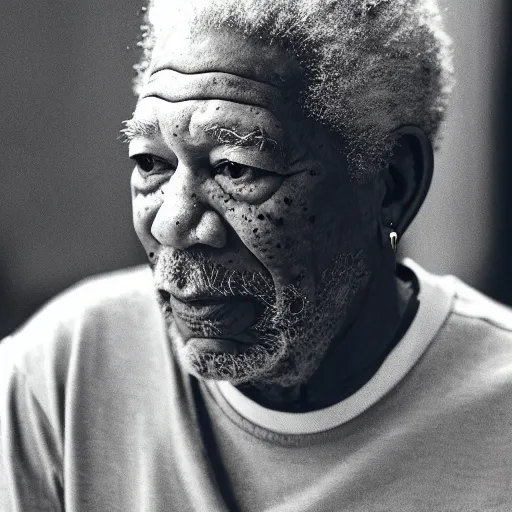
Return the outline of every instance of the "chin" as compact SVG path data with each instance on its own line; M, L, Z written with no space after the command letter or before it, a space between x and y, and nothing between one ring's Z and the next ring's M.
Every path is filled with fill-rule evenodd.
M199 351L193 347L188 346L183 348L179 356L183 368L189 373L200 379L209 380L220 380L227 381L235 385L251 382L258 382L264 380L266 375L274 370L278 360L269 354L257 350L253 347L247 351L248 353L235 355L228 352Z
M290 387L306 382L318 367L324 355L324 350L317 350L323 346L328 347L331 338L323 340L316 340L314 344L305 340L303 336L289 337L289 332L278 335L274 333L269 340L251 344L240 351L240 345L235 340L203 338L192 338L184 343L181 338L179 342L174 337L178 357L181 367L188 373L201 380L212 380L227 381L234 385L249 384L255 384L276 385L284 387Z
M170 337L180 364L185 371L200 379L211 380L224 380L236 385L249 382L259 381L267 374L273 371L283 356L284 347L264 341L247 344L233 339L225 338L192 337L184 340L175 322L171 322L170 329Z

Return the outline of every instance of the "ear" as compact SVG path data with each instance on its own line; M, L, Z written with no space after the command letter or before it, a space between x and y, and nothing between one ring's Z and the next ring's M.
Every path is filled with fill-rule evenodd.
M423 203L430 186L433 174L433 150L432 145L427 136L420 128L412 125L405 125L394 131L391 135L396 142L388 164L382 171L383 197L381 207L381 213L380 220L382 224L383 232L389 232L392 224L392 229L402 236L414 218Z

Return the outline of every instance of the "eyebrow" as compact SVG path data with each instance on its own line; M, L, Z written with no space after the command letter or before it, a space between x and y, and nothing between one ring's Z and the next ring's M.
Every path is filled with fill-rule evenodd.
M238 132L233 128L229 128L216 124L206 126L203 130L208 136L217 142L236 148L247 147L255 147L262 151L265 149L275 149L278 145L277 141L266 135L263 130L257 128L247 133L242 134ZM122 122L123 127L120 131L120 138L124 143L128 143L137 137L142 136L147 137L161 133L160 125L157 120L146 120L134 118Z
M146 120L134 118L122 122L123 127L120 131L120 138L122 142L127 143L131 142L135 138L141 136L152 136L161 133L160 125L157 120Z
M277 141L276 141L265 134L263 130L257 128L250 132L243 134L238 133L235 129L227 128L216 124L205 127L204 132L217 142L237 148L240 147L256 147L261 151L267 148L275 149L278 145Z

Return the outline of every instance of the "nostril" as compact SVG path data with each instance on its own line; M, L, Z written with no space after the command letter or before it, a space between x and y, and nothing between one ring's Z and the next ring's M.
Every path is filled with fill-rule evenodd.
M169 302L170 300L170 293L165 290L161 289L159 289L158 292L162 301L165 302Z
M179 278L176 284L179 289L183 289L184 288L186 284L186 280L183 278Z

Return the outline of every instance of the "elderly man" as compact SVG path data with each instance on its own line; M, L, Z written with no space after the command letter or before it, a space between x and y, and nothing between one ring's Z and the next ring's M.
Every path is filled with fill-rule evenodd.
M451 85L449 41L442 28L434 0L215 0L180 2L156 0L148 8L137 81L138 106L122 132L135 165L131 181L135 229L147 253L150 265L88 280L58 297L2 345L4 372L0 422L4 493L2 504L7 510L126 511L385 511L512 510L512 313L451 277L435 277L412 262L396 263L395 245L423 203L433 172L432 151Z

